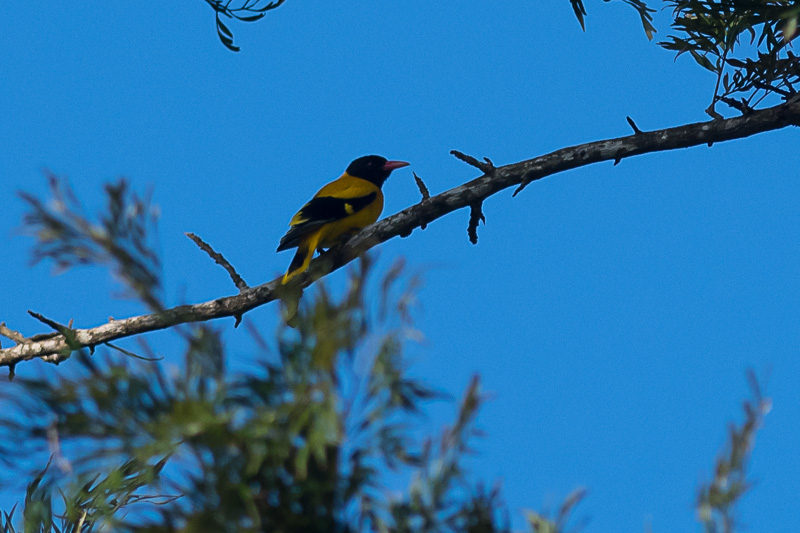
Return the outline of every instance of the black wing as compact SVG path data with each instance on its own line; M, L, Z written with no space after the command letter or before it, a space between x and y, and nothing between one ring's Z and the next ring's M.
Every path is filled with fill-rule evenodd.
M327 223L339 220L360 211L376 199L377 191L364 196L352 198L339 198L327 196L315 197L303 206L293 219L294 223L281 240L277 252L298 246L302 238Z

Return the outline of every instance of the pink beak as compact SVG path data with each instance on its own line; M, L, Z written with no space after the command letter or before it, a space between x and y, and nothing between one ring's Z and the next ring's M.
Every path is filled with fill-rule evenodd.
M410 165L410 163L402 161L388 161L383 165L383 170L391 172L392 171L399 168L405 167Z

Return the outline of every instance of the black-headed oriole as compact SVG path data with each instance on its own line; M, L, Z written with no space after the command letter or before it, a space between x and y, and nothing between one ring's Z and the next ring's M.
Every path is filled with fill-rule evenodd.
M381 187L393 170L410 165L403 161L390 161L380 156L372 155L359 158L352 162L341 177L323 187L291 218L289 230L280 241L277 252L296 247L297 251L283 279L284 284L307 269L315 251L329 248L341 242L359 230L375 222L382 212L384 200Z

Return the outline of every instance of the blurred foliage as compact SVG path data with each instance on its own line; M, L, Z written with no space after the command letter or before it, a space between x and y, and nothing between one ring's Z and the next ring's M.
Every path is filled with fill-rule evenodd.
M697 505L698 517L705 527L706 533L732 533L736 528L734 512L736 504L750 487L751 484L747 481L747 467L757 431L761 427L764 418L771 409L771 400L763 396L760 385L753 372L749 371L748 378L750 383L752 398L745 401L743 405L745 420L740 426L731 425L726 451L716 461L713 479L699 489Z
M23 230L36 238L37 242L32 253L33 263L46 259L54 261L58 270L62 271L78 265L102 265L109 266L117 279L126 284L136 297L146 304L150 309L159 310L163 308L160 296L160 262L155 249L155 233L158 214L157 208L151 205L149 193L142 198L131 190L125 178L106 185L107 209L95 223L89 218L66 180L48 173L47 177L51 199L45 203L30 193L20 192L20 196L29 205L29 211L23 218Z
M29 478L22 505L0 513L0 530L50 533L103 531L202 532L278 531L292 533L375 531L381 533L459 532L476 533L510 532L510 522L497 485L490 490L469 480L463 466L482 399L477 376L467 387L453 423L436 438L423 436L418 420L427 403L444 396L410 376L404 355L410 342L420 338L411 318L418 281L405 275L402 260L390 268L379 283L370 284L371 261L365 256L351 270L346 286L332 292L321 279L298 303L289 325L282 320L271 342L248 320L254 348L248 371L233 373L227 365L221 332L206 324L178 328L185 343L182 365L128 356L126 350L100 354L78 349L70 365L0 386L0 483L7 487ZM91 223L68 185L50 176L52 199L47 205L29 194L22 195L31 208L24 226L38 239L33 258L50 258L61 267L98 264L109 266L148 306L161 307L154 294L161 284L152 233L156 210L132 192L124 180L106 187L109 211ZM727 452L717 461L714 479L699 490L698 515L708 532L732 532L735 506L747 489L746 468L755 434L770 406L752 379L754 399L745 403L745 423L731 429ZM576 505L585 497L584 488L569 494L555 513L527 512L529 532L566 533Z
M263 346L246 374L228 372L220 332L201 324L187 334L182 366L131 359L116 353L91 355L84 350L74 355L71 367L36 378L20 378L1 388L3 409L0 415L0 452L6 483L24 473L32 477L20 516L25 531L249 531L320 532L376 531L383 532L488 532L509 531L497 490L471 485L460 463L475 432L474 420L482 398L477 377L470 383L459 405L455 422L436 439L424 438L416 428L424 403L443 396L408 376L403 353L408 340L420 337L410 323L409 304L415 282L406 280L399 265L391 269L376 294L365 295L370 262L364 258L351 273L347 289L336 299L322 282L301 301L292 328L280 325L272 348L254 328L254 344ZM392 479L410 479L408 490L390 496L386 475L393 470ZM2 531L15 531L14 510L0 516ZM47 459L51 460L45 468L28 472L31 458Z
M678 56L689 53L700 66L715 74L716 80L712 102L706 111L713 117L722 118L715 108L720 101L745 114L773 95L788 100L796 95L796 86L800 80L800 59L791 52L791 44L797 35L800 6L795 0L669 0L663 3L672 13L672 32L659 45L666 49L676 51ZM648 38L652 39L655 29L652 24L651 9L641 0L623 0L637 10ZM583 28L586 12L583 0L570 0L574 11Z
M567 531L567 526L574 507L580 503L586 495L587 491L583 488L579 488L570 493L564 500L553 518L547 518L546 514L542 514L531 511L527 511L527 519L529 524L536 533L562 533Z

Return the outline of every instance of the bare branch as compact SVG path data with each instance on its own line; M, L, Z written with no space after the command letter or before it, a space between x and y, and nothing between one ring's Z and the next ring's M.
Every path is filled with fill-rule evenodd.
M250 310L310 284L316 279L342 267L371 248L396 236L411 233L414 229L439 218L455 210L471 206L509 187L518 186L515 194L534 181L564 171L603 161L615 161L640 154L670 150L748 137L755 134L800 124L800 98L789 102L742 116L686 125L584 144L558 150L542 156L497 168L493 172L432 197L365 228L342 245L322 254L313 261L309 270L296 277L291 286L280 285L280 278L245 290L239 294L192 305L183 305L146 315L116 320L90 329L70 329L74 336L70 343L63 335L44 334L31 337L28 342L0 350L0 367L37 357L54 362L64 360L75 346L90 347L118 339L167 328L180 324L242 315Z
M193 233L189 232L184 234L191 239L199 248L207 253L215 262L223 267L228 273L235 285L239 289L240 293L249 288L247 284L236 271L232 265L219 253L213 250L211 246Z
M625 137L589 143L559 150L531 160L500 168L498 171L513 167L524 166L527 173L520 186L515 192L515 196L532 181L563 171L606 160L618 160L640 154L670 150L748 137L755 134L800 124L800 106L796 100L754 112L748 116L720 119L660 130L650 131Z

